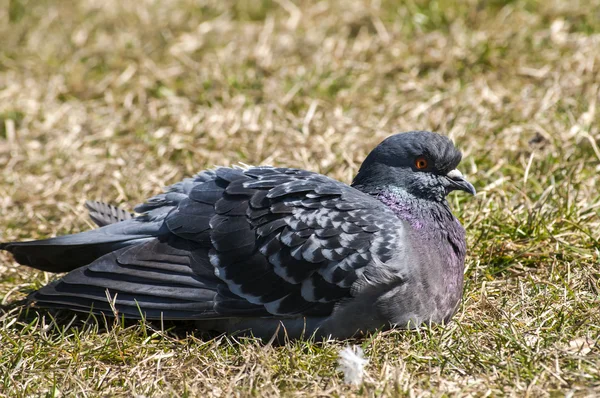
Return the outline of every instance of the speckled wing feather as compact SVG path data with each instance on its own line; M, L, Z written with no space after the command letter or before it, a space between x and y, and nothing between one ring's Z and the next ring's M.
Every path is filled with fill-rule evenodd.
M135 209L144 215L136 219L150 222L165 221L157 236L151 240L107 254L89 265L73 271L63 279L38 291L33 298L41 304L82 310L93 306L98 311L107 312L106 290L115 298L115 306L120 313L133 317L141 312L148 318L181 319L200 319L230 317L254 317L325 316L330 314L336 303L352 296L351 287L370 263L389 261L398 246L401 223L390 209L376 199L349 186L316 173L286 168L255 167L247 169L223 168L205 172L174 185Z

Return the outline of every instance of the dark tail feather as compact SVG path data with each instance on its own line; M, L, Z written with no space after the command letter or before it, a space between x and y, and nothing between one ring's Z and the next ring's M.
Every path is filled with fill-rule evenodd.
M67 272L88 264L102 256L117 249L144 241L158 235L161 223L144 222L135 220L128 220L119 223L113 224L94 230L83 232L78 234L62 236L43 240L24 242L14 242L0 243L0 250L11 252L17 262L46 272Z
M86 201L85 205L89 212L90 218L100 227L119 222L131 219L134 215L118 207L99 201Z
M43 271L59 273L62 272L67 272L88 264L105 254L126 246L131 245L144 237L134 239L121 241L82 245L53 245L52 240L28 242L19 242L3 244L0 249L8 251L12 253L16 261L20 264L29 266Z

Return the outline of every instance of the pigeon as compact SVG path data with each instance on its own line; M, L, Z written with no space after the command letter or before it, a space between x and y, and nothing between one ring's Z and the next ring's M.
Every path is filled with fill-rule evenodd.
M29 298L36 306L135 319L160 320L194 320L199 329L224 333L245 333L265 339L282 333L291 338L311 336L343 339L375 331L449 322L461 301L466 250L465 230L451 211L446 196L457 189L475 195L475 189L457 169L463 155L447 137L429 131L413 131L389 136L368 154L350 186L318 173L295 168L264 166L218 167L181 180L135 208L134 214L101 202L86 203L97 229L36 241L1 243L0 249L11 252L17 262L43 271L68 274L30 294Z

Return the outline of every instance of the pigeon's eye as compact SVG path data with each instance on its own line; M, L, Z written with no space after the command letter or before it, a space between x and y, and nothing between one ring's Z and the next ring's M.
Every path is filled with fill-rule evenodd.
M426 158L424 156L420 156L415 159L415 167L420 170L427 168L428 163Z

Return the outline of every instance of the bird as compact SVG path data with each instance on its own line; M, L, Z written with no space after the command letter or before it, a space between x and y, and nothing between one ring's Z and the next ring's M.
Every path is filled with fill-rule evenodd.
M172 185L138 206L131 213L105 203L88 201L85 205L98 228L74 234L33 241L0 243L0 249L12 253L16 262L43 271L67 274L28 295L31 303L38 307L148 320L193 320L198 329L232 334L239 333L264 338L283 334L290 338L316 337L342 339L393 328L405 329L450 322L462 299L466 245L465 230L452 212L446 198L451 191L463 191L475 196L476 190L457 168L463 156L448 137L430 131L411 131L388 136L368 154L350 185L315 172L295 168L243 165L208 169Z

